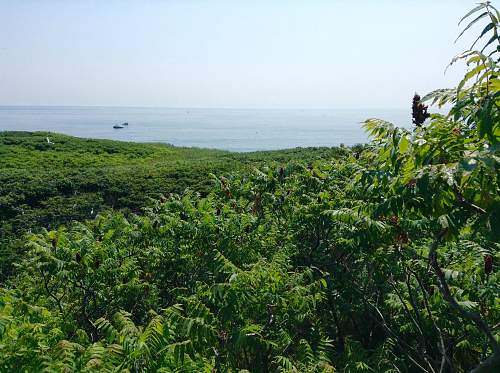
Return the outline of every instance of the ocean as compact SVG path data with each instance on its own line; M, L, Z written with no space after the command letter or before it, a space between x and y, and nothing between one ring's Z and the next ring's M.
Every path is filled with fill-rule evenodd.
M303 147L336 146L341 144L350 145L365 143L369 140L361 125L365 119L374 117L384 119L402 127L409 127L411 123L411 111L400 109L292 109L212 109L190 108L103 107L10 106L0 106L0 131L47 131L61 133L79 137L139 142L158 142L181 146L212 148L242 152ZM128 121L129 125L122 129L114 129L113 125Z

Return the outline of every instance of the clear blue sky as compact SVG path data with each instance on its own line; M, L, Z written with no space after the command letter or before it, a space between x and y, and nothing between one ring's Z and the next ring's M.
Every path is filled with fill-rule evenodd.
M457 23L461 16L475 4L470 0L360 0L356 1L314 0L246 0L221 0L107 1L0 0L0 105L69 105L276 108L399 108L408 106L414 91L424 93L433 89L454 85L464 68L451 69L445 75L444 70L450 59L465 47L465 41L452 44L459 31Z

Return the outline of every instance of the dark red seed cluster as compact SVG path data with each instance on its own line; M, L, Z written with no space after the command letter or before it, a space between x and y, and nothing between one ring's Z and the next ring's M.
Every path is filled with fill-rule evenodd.
M279 172L279 174L280 178L284 178L285 174L284 168L282 167L280 167Z
M413 123L418 126L421 126L430 115L427 111L428 108L429 107L421 103L421 97L417 94L415 94L413 98L412 109L412 113Z
M484 258L484 269L486 274L489 275L492 271L493 263L493 259L491 255L485 255Z

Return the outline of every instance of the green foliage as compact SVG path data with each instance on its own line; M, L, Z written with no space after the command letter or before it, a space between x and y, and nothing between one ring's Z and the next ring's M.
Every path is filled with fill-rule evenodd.
M23 235L27 232L39 232L40 228L55 229L63 224L95 218L98 213L111 209L118 210L125 214L141 212L143 208L164 194L181 193L187 188L205 195L211 190L210 173L222 174L272 161L285 162L298 159L305 161L340 156L345 150L333 148L292 149L288 150L240 154L207 149L179 148L167 145L127 143L107 140L80 139L53 133L0 132L0 284L15 272L12 263L17 262L24 252Z
M467 15L489 21L482 34L492 36L480 52L469 53L486 68L471 68L457 90L437 92L428 97L453 104L448 115L431 115L430 119L411 130L396 128L384 120L370 119L365 124L374 141L367 147L339 150L325 161L323 149L304 162L293 158L307 156L301 151L242 155L220 154L221 160L238 159L245 166L230 175L215 171L206 180L213 186L203 194L192 190L168 194L148 205L141 216L110 211L99 214L95 219L52 230L44 229L28 237L15 276L0 293L0 371L240 372L493 372L499 369L500 282L499 259L500 188L497 90L498 82L497 38L498 11L486 2ZM270 162L280 156L280 163Z

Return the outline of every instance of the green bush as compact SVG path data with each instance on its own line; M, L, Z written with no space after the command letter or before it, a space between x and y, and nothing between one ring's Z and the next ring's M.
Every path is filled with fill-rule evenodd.
M192 190L162 195L139 215L108 211L93 219L53 230L41 229L27 238L14 278L0 292L0 371L230 372L234 371L275 372L494 372L500 369L499 325L500 319L499 223L500 200L498 91L498 12L488 3L482 3L465 17L483 13L472 22L488 19L480 38L487 37L484 49L462 54L472 66L456 90L432 92L426 99L453 106L448 115L429 115L419 96L414 98L415 129L407 130L378 119L370 119L365 124L374 141L367 147L238 155L221 153L214 159L238 161L243 167L230 175L219 172L197 181L211 187L203 192ZM67 216L60 200L69 197L53 192L52 184L25 184L22 195L2 193L8 232L15 232L18 208L27 211L38 203L47 222ZM100 196L107 207L132 207L132 197L142 193L130 176L123 179L113 173L114 183L98 178L92 182L100 187L86 191ZM7 140L12 144L32 140L23 134ZM194 177L176 168L175 180ZM64 190L75 187L74 181L57 184ZM147 176L157 169L140 168ZM175 148L157 148L162 152L176 152ZM108 143L114 149L127 145Z

